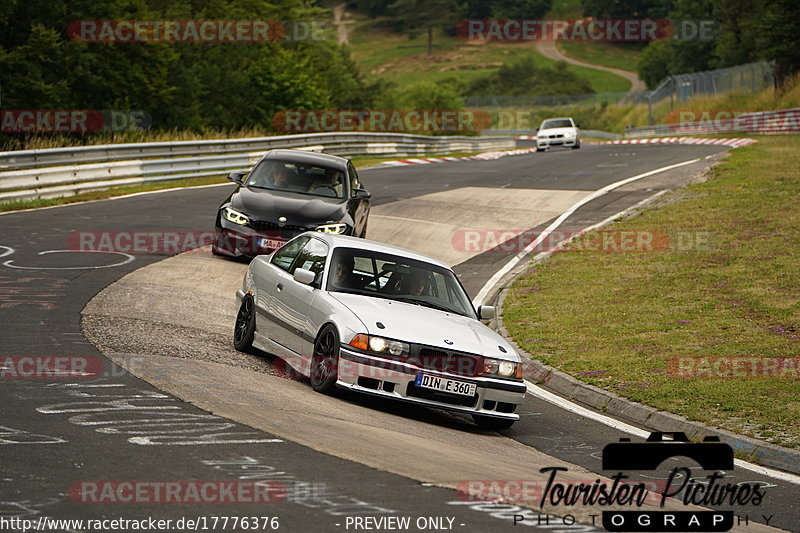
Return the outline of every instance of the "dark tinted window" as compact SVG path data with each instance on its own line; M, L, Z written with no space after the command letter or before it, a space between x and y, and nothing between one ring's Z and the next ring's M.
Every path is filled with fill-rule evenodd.
M275 252L271 260L271 263L288 272L289 272L293 262L310 237L305 236L294 239Z
M452 271L437 265L387 253L350 248L339 247L334 250L327 282L327 290L333 292L343 292L401 301L475 318L475 314L471 303L463 288Z
M355 168L352 163L348 163L348 172L350 179L351 195L353 192L353 190L363 188Z
M345 177L342 170L334 168L294 162L267 159L259 163L244 180L244 185L248 187L261 188L336 198L343 198Z
M316 276L314 285L319 286L327 257L329 248L327 244L315 238L310 238L300 253L297 260L291 268L290 272L292 275L297 268L302 268L314 272Z

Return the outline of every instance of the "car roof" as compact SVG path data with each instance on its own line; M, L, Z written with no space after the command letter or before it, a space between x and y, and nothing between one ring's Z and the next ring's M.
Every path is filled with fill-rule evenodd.
M321 239L329 244L333 248L341 247L354 248L371 251L388 253L401 256L407 258L429 263L452 270L450 266L441 261L418 253L407 249L380 242L350 236L329 234L318 232L306 232Z
M553 117L555 118L551 118L545 119L542 121L543 123L548 121L555 120L569 120L573 122L574 124L574 120L570 117Z
M310 164L314 164L343 169L347 166L348 160L344 158L328 154L300 150L282 149L274 149L267 152L263 159L269 159Z

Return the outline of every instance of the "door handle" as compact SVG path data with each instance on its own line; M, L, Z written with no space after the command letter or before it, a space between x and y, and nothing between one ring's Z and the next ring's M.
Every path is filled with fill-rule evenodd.
M282 283L278 283L277 285L277 289L278 291L282 291L284 287Z

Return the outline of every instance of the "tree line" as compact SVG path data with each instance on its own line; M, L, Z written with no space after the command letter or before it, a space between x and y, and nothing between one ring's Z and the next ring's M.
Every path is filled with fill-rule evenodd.
M705 19L715 21L716 33L714 40L666 40L649 43L644 49L638 65L639 76L652 88L667 76L733 66L763 60L773 62L775 67L775 81L778 86L800 70L800 48L797 36L800 29L800 3L796 0L582 0L584 15L599 18Z

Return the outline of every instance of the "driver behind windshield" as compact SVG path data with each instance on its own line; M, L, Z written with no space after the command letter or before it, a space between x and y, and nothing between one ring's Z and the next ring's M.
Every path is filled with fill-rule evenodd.
M284 164L279 162L268 162L261 165L250 174L247 181L248 186L271 188L282 190L290 188L292 181L288 170Z
M329 168L325 170L324 176L313 181L309 187L308 192L315 194L326 196L334 196L338 198L342 198L342 190L341 171Z
M354 273L354 258L350 255L341 255L333 268L332 277L333 285L339 288L350 289L360 288L361 283L357 276Z
M427 274L419 270L413 270L405 275L401 283L400 293L409 294L416 296L425 294Z

